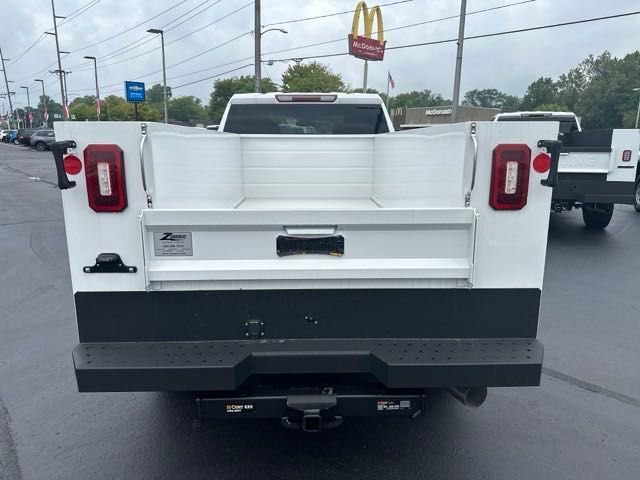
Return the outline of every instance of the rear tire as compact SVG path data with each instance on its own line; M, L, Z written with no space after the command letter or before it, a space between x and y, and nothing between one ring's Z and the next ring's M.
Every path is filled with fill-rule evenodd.
M640 175L636 180L635 186L634 199L634 207L636 211L640 212Z
M36 150L42 152L46 150L46 144L43 142L37 142L34 146Z
M608 226L611 220L613 214L614 206L613 204L582 204L582 212L583 220L587 228L593 230L602 230Z

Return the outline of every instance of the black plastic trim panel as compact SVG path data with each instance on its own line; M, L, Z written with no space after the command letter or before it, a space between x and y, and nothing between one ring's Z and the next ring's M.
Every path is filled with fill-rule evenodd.
M607 181L607 174L589 173L560 173L558 185L553 189L552 201L572 201L588 203L603 203L626 204L633 204L634 194L634 181L623 182L619 181Z
M240 340L252 335L246 325L259 324L261 339L362 338L536 338L540 299L540 289L460 289L372 289L276 290L208 291L96 292L79 292L75 294L76 311L80 342L142 342Z

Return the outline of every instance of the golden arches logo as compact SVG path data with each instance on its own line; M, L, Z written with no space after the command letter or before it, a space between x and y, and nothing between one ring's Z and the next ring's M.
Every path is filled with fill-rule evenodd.
M369 9L365 1L360 1L357 5L354 14L351 33L348 38L349 40L349 53L354 56L361 59L378 61L383 60L385 46L383 20L381 8L379 6L375 6ZM359 35L359 27L361 15L363 17L364 27L364 35ZM376 31L377 39L372 39L374 20L377 20L377 29Z

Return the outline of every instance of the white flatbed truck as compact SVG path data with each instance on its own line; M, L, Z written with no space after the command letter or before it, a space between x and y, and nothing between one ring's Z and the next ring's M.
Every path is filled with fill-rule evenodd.
M640 172L638 155L640 148L640 132L636 129L611 129L583 130L577 116L571 112L532 111L526 112L500 113L493 118L496 122L559 122L559 138L563 144L560 158L558 184L553 191L551 207L553 211L558 213L581 207L585 225L591 229L602 229L607 227L613 214L615 204L632 204L640 212Z
M79 342L72 355L80 392L194 391L202 417L277 418L286 426L312 432L337 425L347 416L416 416L423 410L423 400L431 388L447 388L466 405L480 405L488 387L539 386L543 354L537 331L552 187L556 180L559 154L558 123L463 123L395 133L379 96L352 94L269 94L234 96L217 131L141 122L57 122L53 152L62 196Z

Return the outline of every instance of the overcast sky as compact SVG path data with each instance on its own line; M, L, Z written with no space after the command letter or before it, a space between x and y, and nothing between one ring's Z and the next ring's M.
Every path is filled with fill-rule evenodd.
M101 95L122 94L124 80L143 80L148 86L161 81L160 37L145 33L148 28L165 28L168 85L175 87L244 66L253 61L247 58L253 56L253 4L247 0L56 0L56 14L66 16L86 5L91 8L59 26L61 49L71 51L63 60L63 69L71 71L67 79L70 98L94 93L93 67L82 56L98 56ZM640 46L640 15L594 23L469 41L465 42L462 92L477 88L495 88L521 96L530 82L540 76L556 77L578 63L589 54L597 55L607 50L620 57ZM262 0L262 25L287 29L289 33L269 32L263 38L263 61L346 52L353 14L346 14L293 23L286 21L350 10L355 8L356 0ZM59 101L59 87L49 71L55 68L55 45L53 36L44 35L27 54L22 54L52 25L50 0L0 0L0 46L5 57L13 59L5 65L19 106L26 105L26 96L20 86L31 86L33 99L41 92L33 78L45 78L47 93ZM640 10L640 0L536 0L501 9L467 16L466 32L468 36ZM369 87L385 91L387 69L392 73L397 88L391 94L427 88L451 98L456 47L455 42L387 51L384 62L370 62ZM385 30L459 14L460 0L414 0L383 7ZM458 18L386 32L387 47L454 38L457 34ZM361 86L363 62L349 55L319 59L355 88ZM175 89L174 95L195 95L207 103L214 78ZM516 3L523 0L468 0L467 12ZM278 82L288 63L277 62L263 67L263 74ZM337 39L334 43L275 53L271 52ZM250 66L222 76L252 74L254 68ZM217 20L214 24L183 38L179 38ZM200 4L198 9L175 20ZM378 4L390 3L395 0L380 0Z

